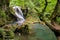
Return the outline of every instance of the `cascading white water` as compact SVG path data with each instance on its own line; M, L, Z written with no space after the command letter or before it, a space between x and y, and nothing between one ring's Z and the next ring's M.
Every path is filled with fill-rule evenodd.
M13 8L15 12L15 14L17 18L17 22L15 22L19 25L23 25L21 24L25 21L22 10L21 9L19 6L14 6Z

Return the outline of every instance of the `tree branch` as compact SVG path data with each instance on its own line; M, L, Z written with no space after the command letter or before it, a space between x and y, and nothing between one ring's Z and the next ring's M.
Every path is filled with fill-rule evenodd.
M46 9L48 4L47 0L45 0L45 6L41 13L40 15L39 13L39 17L41 21L45 20L40 18L44 18L44 16L45 15L43 15ZM43 13L43 14L42 15L42 13Z

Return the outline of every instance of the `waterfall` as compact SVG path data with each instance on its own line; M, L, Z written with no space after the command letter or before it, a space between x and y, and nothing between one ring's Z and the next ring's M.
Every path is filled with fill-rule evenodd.
M19 25L23 25L21 24L25 21L22 10L21 11L21 7L17 6L14 6L13 8L15 12L15 14L17 18L17 22L15 22Z

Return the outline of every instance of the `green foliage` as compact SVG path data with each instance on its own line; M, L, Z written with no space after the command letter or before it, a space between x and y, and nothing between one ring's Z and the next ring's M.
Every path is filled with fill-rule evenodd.
M19 6L30 7L28 8L32 9L36 8L38 10L37 13L40 12L42 12L43 8L44 10L45 4L45 0L11 0L10 3L10 5L15 6ZM48 4L47 8L46 9L45 13L52 13L54 8L55 8L56 2L58 0L52 0L54 1L50 0L47 0ZM30 11L30 10L29 9L29 11Z
M4 30L6 34L5 33L5 38L9 39L13 39L14 37L14 32L10 30L6 29L9 31Z
M31 9L29 10L32 14L33 17L35 13L35 15L38 14L38 15L41 14L43 15L45 19L43 20L47 20L50 21L50 17L52 13L53 12L56 5L57 0L52 0L54 1L50 0L47 0L47 6L44 13L44 14L40 12L42 12L44 8L46 3L45 0L27 0L29 1L25 1L25 5L29 8ZM38 17L38 16L37 15L37 17Z
M45 0L11 0L10 2L10 6L20 6L26 8L24 7L28 7L29 8L29 12L27 12L31 14L30 15L36 18L37 17L38 19L38 15L42 13L40 12L42 12L44 8L46 3ZM47 0L47 6L43 15L43 12L42 15L44 16L45 20L51 21L50 20L50 19L52 12L53 12L56 5L57 0ZM37 15L37 16L36 17L36 15ZM57 20L58 20L58 19L57 18ZM60 21L59 20L59 22L60 22Z
M0 37L2 35L4 37L6 33L5 32L3 28L0 28Z
M24 0L11 0L10 2L10 6L19 6L24 7Z
M60 17L55 18L57 19L57 23L59 23L60 25Z
M5 12L0 9L0 16L4 18L6 18L6 14L4 13Z
M14 37L14 32L10 30L6 29L0 28L0 37L4 39L6 38L9 39L13 39Z
M55 7L57 0L52 0L54 1L50 0L46 0L48 1L48 5L46 9L47 14L48 13L52 13Z

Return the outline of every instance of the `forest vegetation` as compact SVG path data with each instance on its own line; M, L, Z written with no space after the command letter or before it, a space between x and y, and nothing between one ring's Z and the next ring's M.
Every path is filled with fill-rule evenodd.
M36 34L38 34L39 31L36 30L33 28L38 27L39 28L40 27L40 28L43 28L44 29L44 27L42 27L42 26L48 26L45 28L46 30L44 31L49 32L49 31L52 31L51 35L54 35L54 37L53 37L54 39L50 39L50 40L56 40L56 38L55 37L57 37L57 38L60 37L60 0L0 0L0 35L2 38L11 38L11 39L14 38L15 33L20 32L21 33L21 35L27 35L32 33L32 29L33 29L38 32ZM14 6L18 6L21 7L21 9L23 13L23 16L24 16L25 22L21 26L18 26L18 24L11 24L16 21L17 18L15 14L15 10L13 10L13 8ZM36 24L35 27L34 27L31 29L32 25ZM5 37L6 35L11 35L9 37ZM22 38L22 40L27 40ZM39 23L39 24L36 24L36 23ZM48 39L45 39L45 40L48 40ZM40 26L39 24L41 24ZM29 40L31 40L30 38ZM5 39L2 39L5 40ZM47 28L47 27L49 27ZM32 39L33 40L33 38ZM39 26L39 27L38 27ZM41 27L40 27L41 26ZM48 31L47 31L48 30ZM42 33L43 34L43 33ZM48 35L48 34L47 34ZM44 38L44 37L43 37ZM19 39L20 40L20 39ZM27 39L28 40L28 39ZM35 40L35 39L34 40Z

